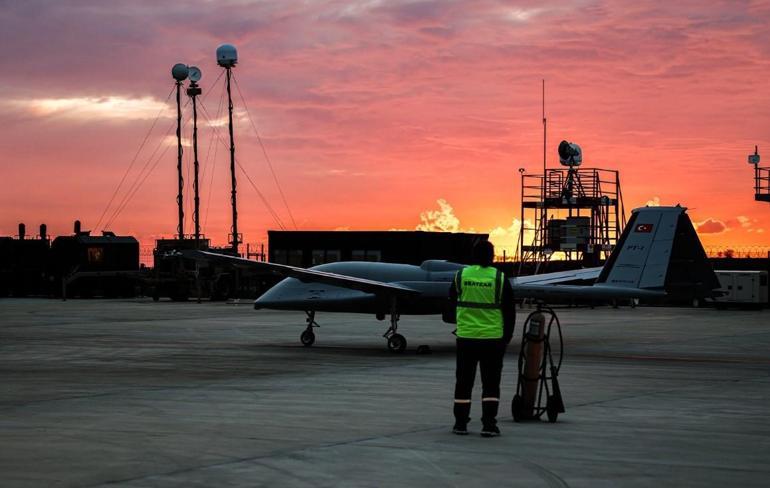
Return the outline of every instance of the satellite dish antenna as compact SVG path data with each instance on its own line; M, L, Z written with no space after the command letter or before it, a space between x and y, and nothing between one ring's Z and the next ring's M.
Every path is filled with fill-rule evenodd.
M172 77L176 80L180 82L186 79L188 75L189 70L187 65L180 63L178 63L173 66L171 71Z
M200 80L202 76L202 72L199 68L194 66L190 66L188 69L188 76L191 82L196 83Z
M234 45L228 44L223 44L217 48L216 53L217 62L219 66L226 68L231 68L235 66L238 60L237 55L237 51Z

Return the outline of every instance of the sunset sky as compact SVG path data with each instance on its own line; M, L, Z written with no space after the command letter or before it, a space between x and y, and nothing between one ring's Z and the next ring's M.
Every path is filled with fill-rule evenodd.
M73 219L82 219L84 229L100 230L106 220L115 233L135 235L145 244L176 232L176 147L171 128L175 121L170 68L179 62L200 67L203 73L199 153L206 173L201 185L206 235L222 245L230 228L228 153L212 134L227 137L220 105L223 83L213 53L225 41L238 47L239 63L234 72L246 104L235 90L237 155L239 160L287 229L295 227L274 181L248 116L253 117L298 229L398 229L435 228L492 232L498 245L512 251L519 213L519 167L533 174L542 169L541 79L546 79L549 165L558 165L556 147L562 138L582 145L585 166L620 170L626 210L652 202L687 206L706 246L770 246L770 205L753 201L753 170L745 160L756 144L770 166L770 1L461 1L445 0L287 1L68 1L0 0L0 112L3 122L0 134L0 235L15 235L20 221L32 232L44 221L53 235L70 233ZM280 227L243 174L239 174L240 229L249 243L266 242L266 230ZM110 219L146 162L159 162L120 213ZM160 117L109 209L108 203L159 112ZM186 147L186 165L193 151Z

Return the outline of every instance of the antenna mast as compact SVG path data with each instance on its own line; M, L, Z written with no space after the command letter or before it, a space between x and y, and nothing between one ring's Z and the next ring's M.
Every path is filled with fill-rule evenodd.
M178 189L177 199L178 211L178 223L177 232L179 240L184 239L184 219L183 196L183 175L182 170L183 150L181 136L182 113L181 112L181 89L182 83L188 76L189 71L187 65L179 63L172 66L172 76L175 80L176 88L177 116L177 131L176 129L178 152L177 157Z
M545 113L545 79L542 79L542 112L543 134L543 170L541 194L541 201L546 202L547 180L547 121ZM535 232L541 232L541 241L546 242L548 230L546 224L548 216L546 207L544 204L539 211L541 211L540 220L540 229L536 229Z
M218 65L226 69L226 83L228 99L228 112L230 147L231 194L232 216L232 236L231 243L234 254L238 256L238 249L240 241L237 224L237 201L236 180L235 157L235 150L233 128L233 105L231 93L231 69L237 64L237 52L234 46L227 44L223 44L217 48L216 55Z
M545 114L545 81L543 78L542 83L542 112L543 134L543 168L544 170L543 174L544 178L543 183L543 197L545 197L545 186L546 164L546 154L547 132L547 120Z
M198 143L197 124L197 96L203 92L197 83L201 78L201 71L196 67L190 66L189 73L190 84L187 90L187 95L192 99L193 113L193 141L194 167L194 179L193 183L194 199L194 212L193 216L194 226L194 236L196 248L199 246L200 238L199 177Z

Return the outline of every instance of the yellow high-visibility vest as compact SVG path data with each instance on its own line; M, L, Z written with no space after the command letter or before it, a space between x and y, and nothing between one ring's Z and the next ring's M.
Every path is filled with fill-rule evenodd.
M467 267L459 271L455 277L455 285L458 297L457 308L457 337L475 339L499 339L503 337L503 318L501 305L503 282L503 273L493 267L483 267L477 265Z

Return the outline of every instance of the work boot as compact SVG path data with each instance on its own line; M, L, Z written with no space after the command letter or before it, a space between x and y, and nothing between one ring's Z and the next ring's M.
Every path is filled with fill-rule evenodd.
M456 421L452 430L453 433L457 435L468 435L467 424L468 423L462 423L458 421Z
M499 428L494 424L485 424L482 429L481 433L480 433L482 437L496 437L501 435Z
M469 416L471 404L469 403L460 403L454 402L454 411L455 423L452 432L457 435L468 435L467 424L470 419Z
M482 401L482 421L483 427L481 432L481 436L486 437L495 437L500 435L500 431L496 424L496 417L498 410L499 402L495 400Z

